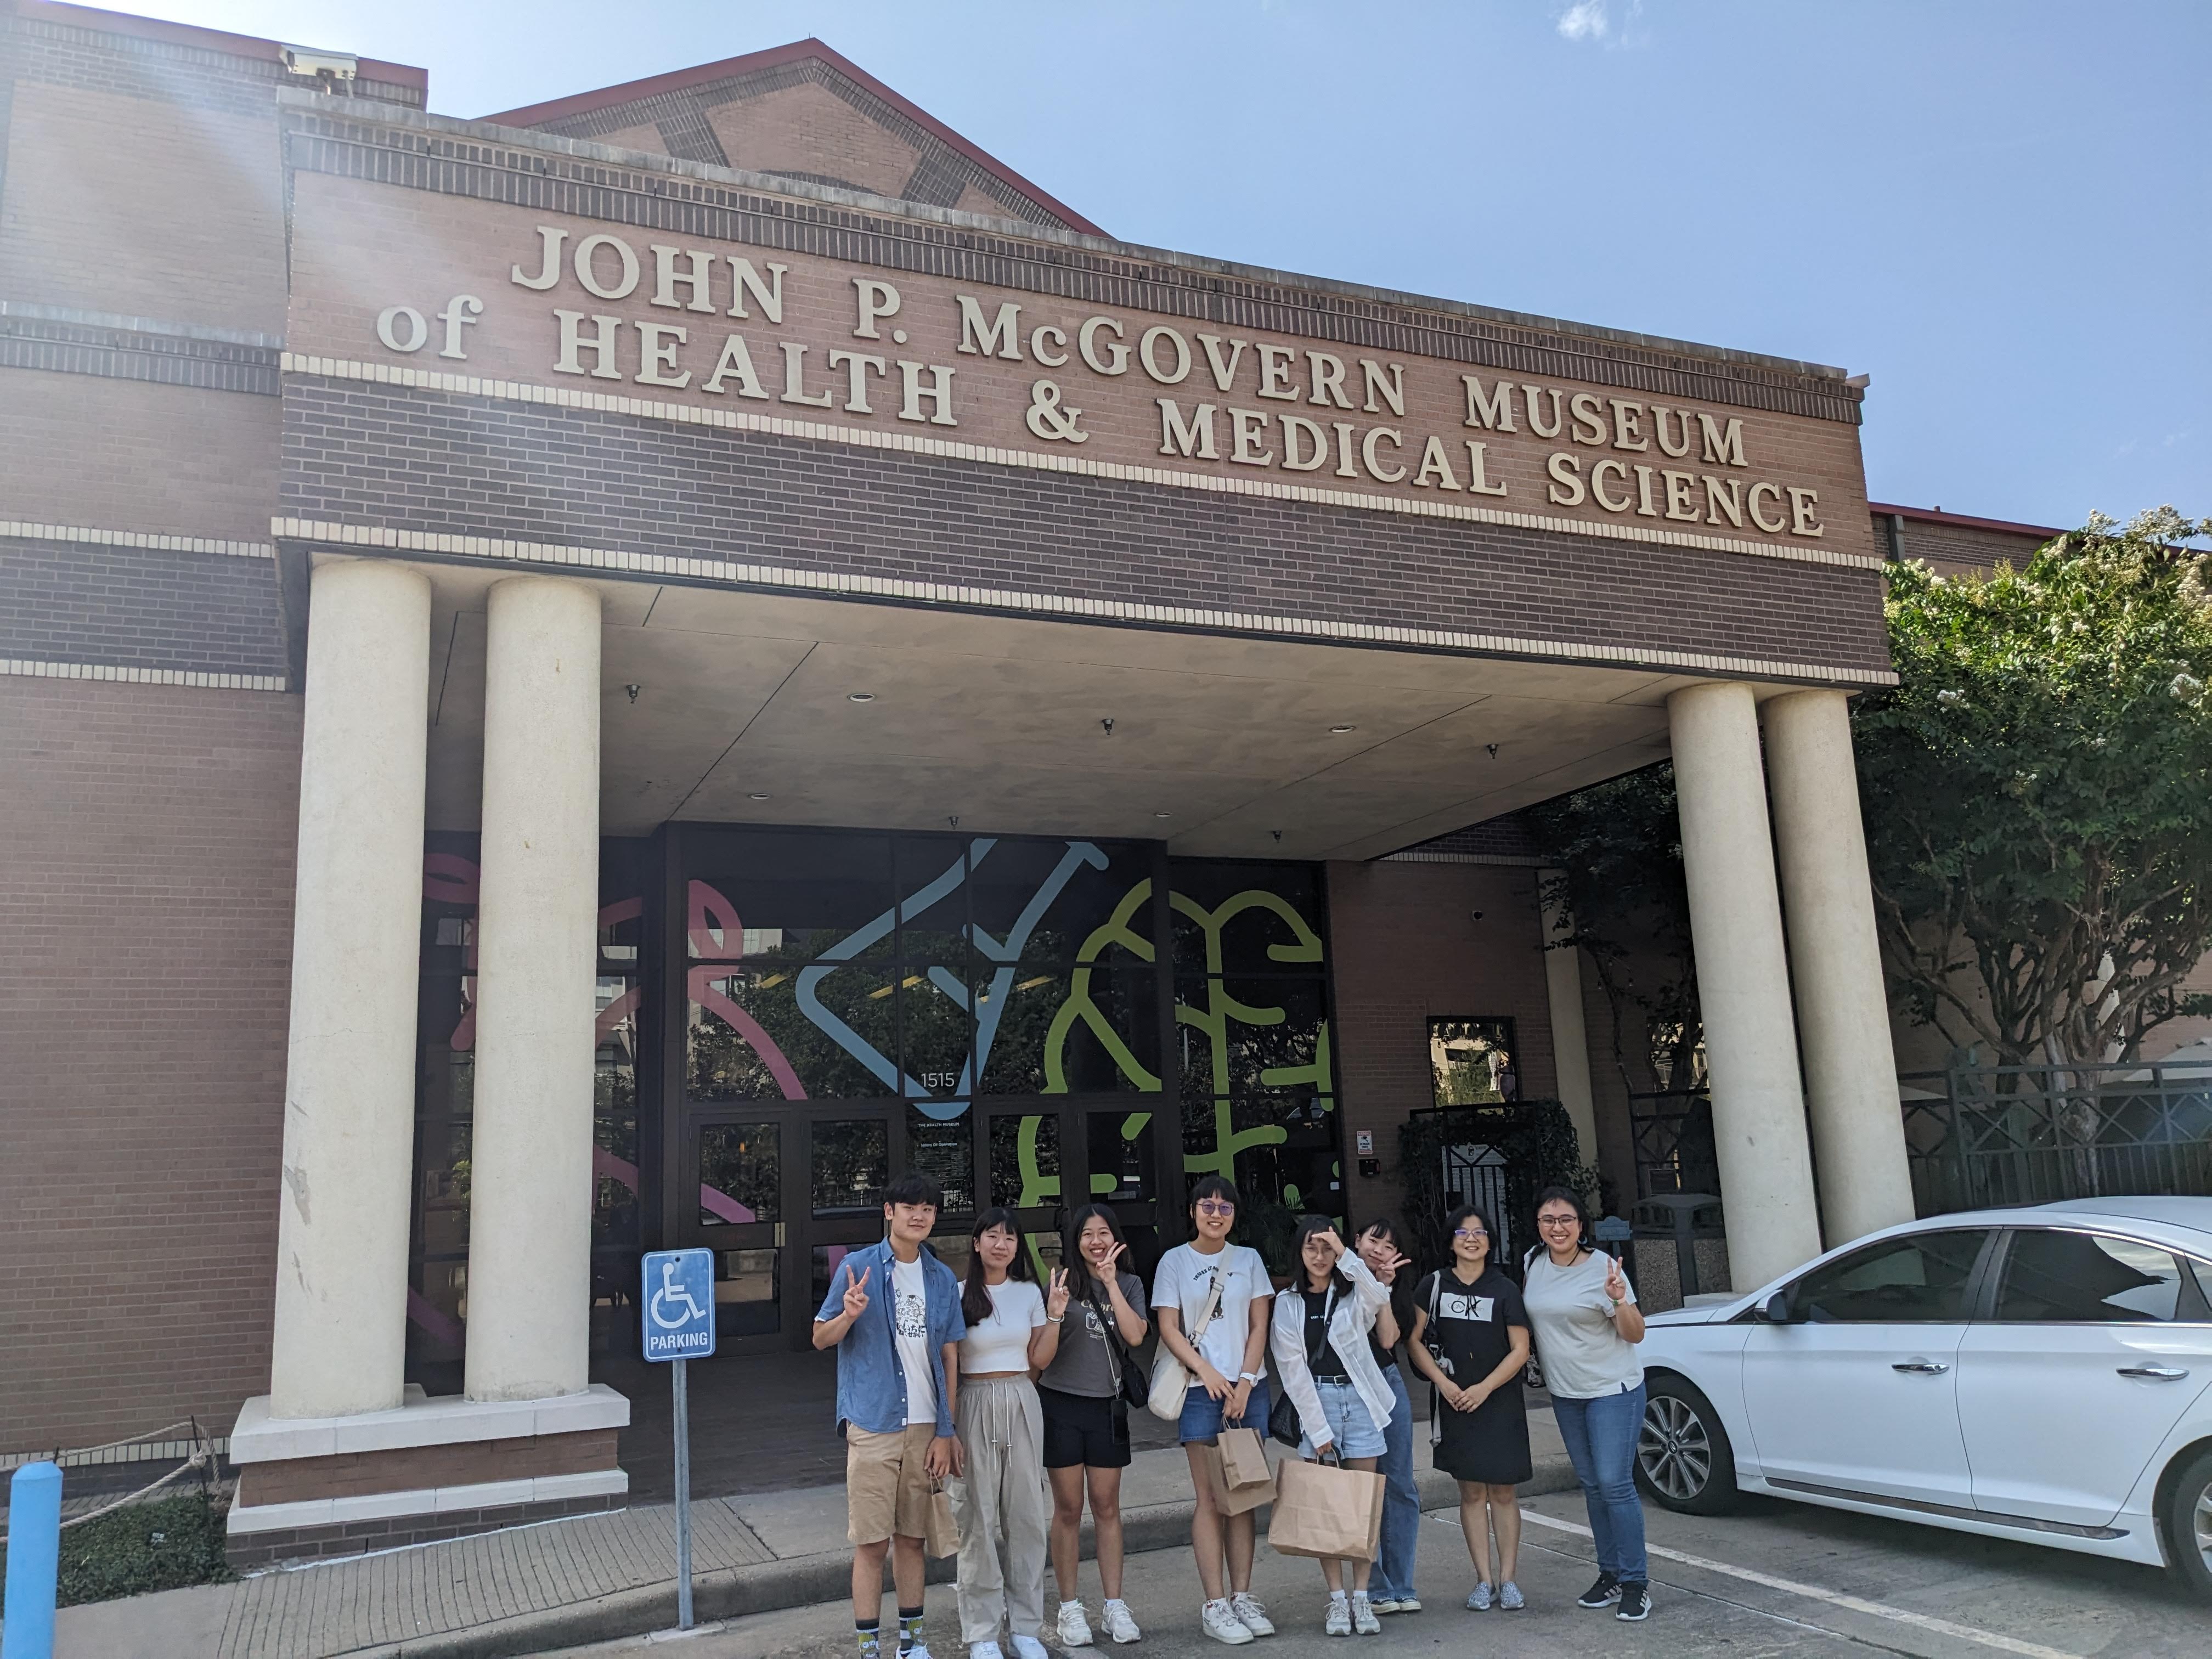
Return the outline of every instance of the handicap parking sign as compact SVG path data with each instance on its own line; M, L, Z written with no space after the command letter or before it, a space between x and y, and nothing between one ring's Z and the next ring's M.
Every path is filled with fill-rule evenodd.
M712 1252L703 1248L647 1253L643 1258L641 1302L643 1320L642 1357L650 1362L709 1358L716 1350Z

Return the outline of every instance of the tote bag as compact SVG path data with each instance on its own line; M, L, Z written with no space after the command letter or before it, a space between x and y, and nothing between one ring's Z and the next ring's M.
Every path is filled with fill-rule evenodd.
M1146 1408L1156 1417L1164 1421L1176 1421L1180 1418L1192 1379L1188 1370L1172 1352L1163 1340L1158 1343ZM1194 1349L1218 1311L1222 1291L1222 1270L1217 1270L1207 1304L1188 1340Z

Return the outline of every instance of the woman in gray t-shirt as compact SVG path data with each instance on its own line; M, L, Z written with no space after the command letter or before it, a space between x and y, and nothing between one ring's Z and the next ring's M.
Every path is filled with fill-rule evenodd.
M1644 1336L1644 1321L1620 1264L1592 1246L1589 1216L1578 1194L1556 1186L1540 1194L1535 1212L1540 1243L1527 1260L1522 1299L1561 1435L1584 1495L1601 1574L1577 1603L1593 1610L1616 1604L1616 1617L1638 1621L1648 1615L1649 1591L1643 1514L1634 1486L1634 1458L1644 1410L1643 1370L1635 1348Z
M1054 1496L1051 1555L1060 1597L1059 1632L1063 1647L1081 1647L1092 1639L1078 1587L1079 1529L1087 1496L1096 1533L1096 1553L1103 1594L1101 1624L1116 1643L1136 1642L1141 1632L1121 1598L1123 1556L1119 1498L1123 1469L1131 1461L1128 1421L1121 1385L1124 1374L1146 1375L1134 1356L1149 1333L1143 1282L1127 1270L1127 1248L1113 1210L1095 1202L1075 1211L1063 1237L1062 1259L1072 1288L1056 1356L1037 1380L1044 1425L1042 1459Z

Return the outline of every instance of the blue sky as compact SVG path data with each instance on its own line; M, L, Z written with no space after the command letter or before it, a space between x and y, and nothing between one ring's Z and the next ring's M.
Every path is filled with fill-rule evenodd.
M2058 526L2163 502L2212 514L2212 148L2203 119L2212 72L2212 8L2200 0L1779 4L1747 0L1472 0L1422 4L1310 0L975 3L915 0L667 0L651 5L567 0L146 0L149 14L427 66L435 112L470 117L816 35L1117 236L1154 246L1838 365L1872 375L1863 439L1872 498Z

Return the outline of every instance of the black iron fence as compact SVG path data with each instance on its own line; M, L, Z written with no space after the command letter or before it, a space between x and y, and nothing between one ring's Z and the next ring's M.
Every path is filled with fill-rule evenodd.
M1905 1075L1899 1079L1917 1208L1921 1214L2124 1194L2212 1195L2212 1066L2203 1063L1985 1066Z

